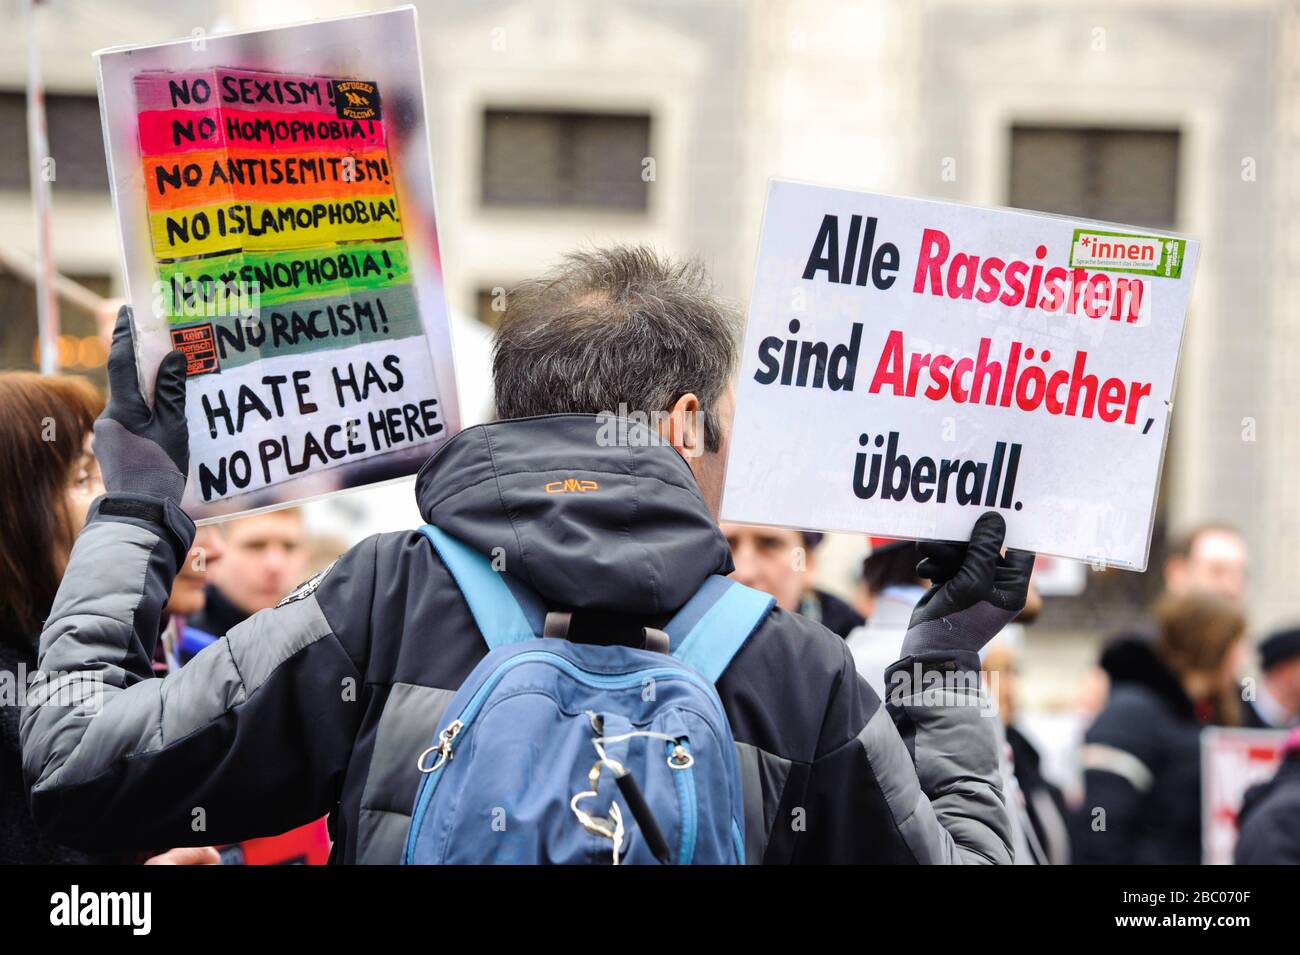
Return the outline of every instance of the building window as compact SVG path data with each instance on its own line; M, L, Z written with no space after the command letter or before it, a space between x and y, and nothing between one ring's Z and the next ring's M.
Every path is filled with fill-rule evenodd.
M53 189L84 192L108 192L108 179L97 96L90 94L47 94L45 100L47 132L51 156L55 159ZM0 92L0 126L8 133L0 139L0 189L28 190L30 186L25 93L18 91Z
M39 364L39 337L35 291L29 280L0 269L0 315L5 316L5 335L0 337L0 370L35 370ZM95 316L62 299L59 304L60 322L59 351L61 370L85 375L102 388L107 384L106 373L107 343L100 337ZM102 274L73 274L68 277L101 296L109 294L112 284L110 276Z
M489 109L484 114L482 153L482 203L490 207L578 207L640 212L648 207L648 183L642 178L643 162L650 152L650 119L649 115Z
M1014 125L1011 134L1009 205L1024 209L1167 230L1176 227L1180 135L1177 130Z

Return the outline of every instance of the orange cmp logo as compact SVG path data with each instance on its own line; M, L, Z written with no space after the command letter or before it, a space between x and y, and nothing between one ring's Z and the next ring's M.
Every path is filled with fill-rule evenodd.
M551 482L545 485L545 491L549 494L572 493L577 492L582 493L598 490L597 482L590 480L581 480L573 478L568 478L561 481Z

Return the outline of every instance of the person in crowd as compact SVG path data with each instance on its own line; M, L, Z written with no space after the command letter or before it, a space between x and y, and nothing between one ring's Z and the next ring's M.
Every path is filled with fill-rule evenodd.
M1212 594L1244 607L1248 574L1248 549L1240 532L1226 523L1212 521L1197 525L1172 540L1162 571L1165 594L1180 596L1195 593ZM1080 680L1085 712L1099 712L1104 707L1110 684L1106 666L1098 665ZM1126 646L1134 640L1153 640L1156 628L1154 621L1145 621L1131 629L1111 637L1107 645Z
M859 586L866 594L867 621L847 634L846 642L858 673L878 693L883 693L885 672L897 659L913 608L924 592L928 583L918 577L915 542L873 537L869 539L871 550L863 562Z
M0 486L6 490L0 498L0 678L12 689L0 710L0 863L86 863L115 861L108 857L67 848L46 838L37 829L27 809L20 753L18 695L34 688L27 676L37 670L37 639L54 597L74 540L94 498L102 491L98 467L90 447L91 428L104 403L88 380L71 377L42 377L31 373L0 372Z
M1018 846L1017 860L1037 864L1065 865L1071 861L1069 813L1062 790L1043 775L1039 751L1016 723L1019 665L1024 637L1024 627L1032 623L1042 603L1031 583L1030 598L1021 614L986 647L982 654L983 666L996 697L1008 752L1007 769L1013 776L1013 784L1005 787L1019 815L1024 842L1023 847Z
M367 538L272 609L249 618L167 680L141 680L157 636L157 612L194 529L179 507L188 468L184 358L174 351L160 363L152 409L140 395L128 313L119 318L109 359L110 402L95 426L95 445L108 493L93 506L41 639L41 669L106 672L105 712L92 737L80 712L33 707L22 711L23 752L33 815L50 836L90 848L192 838L190 807L205 806L210 838L222 841L281 830L331 812L335 862L394 862L401 858L420 774L412 769L449 697L488 650L460 591L429 543L415 529ZM482 555L492 554L511 577L574 617L570 633L642 646L710 576L735 570L717 523L739 345L737 315L711 294L702 266L673 263L642 247L575 253L554 273L514 289L497 328L493 369L498 418L455 435L422 467L415 488L423 519ZM993 727L981 716L978 651L1024 604L1033 554L1001 550L1006 522L991 511L977 520L968 545L925 544L922 566L934 584L915 608L885 704L856 674L843 641L820 625L774 605L718 681L719 695L744 762L744 857L752 862L1008 862L1011 854ZM974 675L946 691L942 707L925 702L925 673ZM549 493L556 478L591 483L592 494Z
M1238 837L1234 852L1234 862L1239 865L1300 865L1300 726L1290 732L1283 744L1281 761L1273 778L1246 791L1238 817Z
M63 845L41 833L29 813L21 761L19 712L29 693L40 694L41 686L30 679L37 671L38 638L57 591L77 535L92 504L104 489L99 468L90 446L92 424L104 406L101 396L87 380L70 376L45 376L24 372L4 372L0 374L0 520L0 864L101 864L125 861L121 854L89 852ZM146 860L154 864L210 863L216 861L216 851L206 847L167 851ZM44 705L58 706L63 698L56 696Z
M209 524L197 529L192 547L179 569L164 612L182 617L194 617L205 611L212 570L225 559L226 547L221 529L216 525Z
M1082 863L1197 864L1201 860L1200 729L1206 724L1235 725L1239 701L1237 681L1245 650L1245 620L1238 604L1226 598L1203 592L1165 595L1155 608L1156 636L1152 641L1137 636L1109 645L1101 660L1112 684L1107 704L1087 732L1081 754L1085 793L1076 827L1075 859Z
M1274 633L1260 643L1258 650L1261 676L1252 699L1248 698L1242 702L1241 724L1246 727L1279 729L1292 727L1300 723L1300 628L1293 628Z
M730 549L735 570L732 576L741 583L772 595L781 607L820 623L843 638L864 620L846 601L815 587L816 571L815 552L824 538L823 534L776 527L722 523L721 528Z
M176 668L213 640L210 635L193 627L191 621L203 613L207 604L210 568L218 566L225 555L224 538L216 525L206 525L197 529L193 546L181 563L164 610L165 624L154 658L154 669L161 675Z
M215 640L258 611L274 607L306 576L310 556L302 511L295 507L252 515L223 523L220 528L224 541L224 558L211 568L203 608L189 619L190 643L196 646Z
M1166 592L1172 594L1209 593L1240 604L1245 600L1248 577L1248 551L1244 538L1238 530L1229 525L1216 522L1207 522L1193 528L1173 541L1163 569Z
M806 555L806 581L797 612L821 624L842 638L846 638L851 631L865 622L864 616L856 611L849 603L837 596L815 586L816 574L816 554L825 538L824 534L812 532L801 532Z

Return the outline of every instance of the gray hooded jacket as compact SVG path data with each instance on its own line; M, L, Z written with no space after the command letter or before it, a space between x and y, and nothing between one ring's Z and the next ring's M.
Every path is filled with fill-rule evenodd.
M368 537L275 608L256 614L167 678L155 679L150 666L166 594L192 540L193 526L175 506L137 495L111 494L98 500L76 546L40 643L40 667L51 674L51 689L88 671L103 679L103 699L80 705L28 705L21 719L24 764L35 820L51 839L90 850L212 844L281 832L330 813L334 862L391 863L399 860L418 783L417 757L435 735L444 706L486 651L463 598L428 542L414 530ZM1008 820L999 783L994 725L974 690L882 701L858 676L843 640L812 621L774 608L717 683L737 743L745 792L746 858L766 862L1009 862ZM475 426L452 439L423 466L415 488L423 518L504 564L556 609L574 609L590 640L620 641L643 625L661 626L710 575L733 570L728 549L683 458L669 446L603 446L596 416L555 415ZM548 493L546 485L572 478L597 483L584 493Z

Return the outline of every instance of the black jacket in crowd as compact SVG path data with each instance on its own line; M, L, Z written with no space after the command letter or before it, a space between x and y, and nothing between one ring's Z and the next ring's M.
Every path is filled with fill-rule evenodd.
M816 621L842 638L846 638L850 632L865 623L865 618L854 610L847 602L832 594L819 590L814 590L804 596L799 609L800 614Z
M1300 865L1300 746L1287 750L1274 778L1248 789L1238 816L1239 831L1234 860L1237 864L1261 864Z
M114 861L108 858L70 848L47 839L37 828L28 807L27 786L23 777L19 728L19 704L30 687L30 676L37 671L37 641L0 612L0 628L0 865L37 864L81 864Z
M237 625L245 621L250 615L237 606L215 585L210 584L205 587L205 605L199 612L186 618L186 625L216 637L223 636Z
M1068 864L1071 860L1071 838L1068 807L1061 789L1042 775L1040 754L1027 737L1013 725L1006 725L1005 736L1012 753L1012 763L1017 783L1024 798L1026 812L1038 848L1041 852L1041 861L1047 864Z
M1137 864L1199 864L1201 860L1201 817L1200 724L1193 704L1173 672L1157 657L1148 638L1120 637L1107 647L1100 662L1111 682L1107 704L1087 732L1082 753L1085 795L1076 823L1075 862L1082 863Z

